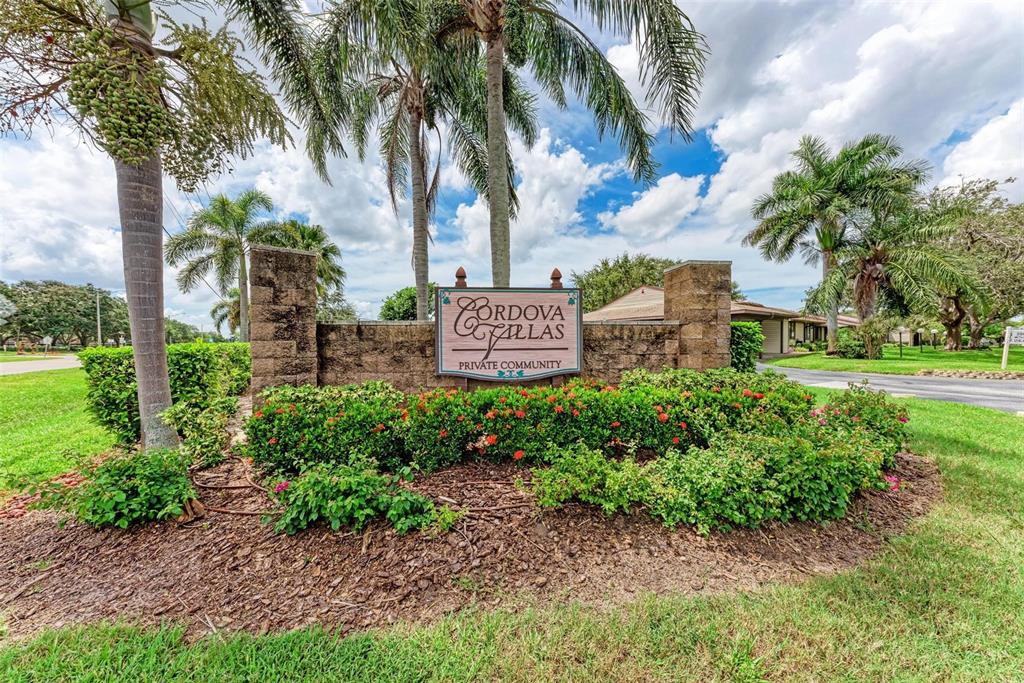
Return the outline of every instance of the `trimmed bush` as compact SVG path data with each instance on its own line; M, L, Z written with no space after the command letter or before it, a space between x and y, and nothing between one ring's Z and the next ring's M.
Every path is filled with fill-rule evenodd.
M196 498L196 494L188 477L189 455L177 450L153 449L142 453L125 453L109 458L93 468L82 472L86 478L84 482L74 487L60 487L43 492L42 505L59 508L69 512L83 522L97 527L110 526L125 528L132 524L163 520L180 516L184 513L188 502Z
M348 465L330 465L321 463L313 466L293 481L279 481L274 488L276 498L286 508L276 523L275 529L292 535L318 522L325 522L335 531L343 526L360 529L373 519L384 517L391 523L399 534L429 526L436 518L434 506L428 498L399 486L400 480L411 478L410 470L406 470L397 476L380 475L373 468Z
M834 354L840 358L855 359L868 359L868 354L867 349L863 341L855 336L849 329L842 328L838 332L836 345Z
M249 381L249 352L247 344L233 343L218 344L188 343L167 346L169 380L173 403L190 402L202 410L218 397L243 392ZM137 389L132 351L130 347L111 348L95 347L86 349L78 354L87 376L88 387L87 400L91 412L100 424L114 433L122 443L136 442L140 435Z
M757 361L762 350L765 337L760 322L731 322L730 339L730 364L733 369L743 372L751 372L755 370Z

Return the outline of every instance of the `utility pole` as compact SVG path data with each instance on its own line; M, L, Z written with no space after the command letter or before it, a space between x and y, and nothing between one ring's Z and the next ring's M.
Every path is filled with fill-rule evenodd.
M103 345L103 343L100 316L100 294L98 290L96 293L96 320L97 342L98 347Z

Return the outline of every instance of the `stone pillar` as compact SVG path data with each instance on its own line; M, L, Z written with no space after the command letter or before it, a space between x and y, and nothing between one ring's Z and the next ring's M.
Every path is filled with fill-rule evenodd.
M664 320L679 322L679 344L677 366L701 370L730 366L729 348L731 316L731 261L688 261L665 271L664 286Z
M287 384L291 385L316 384L318 367L316 324L316 277L317 255L311 252L265 246L253 246L250 253L252 391L254 395L268 386Z

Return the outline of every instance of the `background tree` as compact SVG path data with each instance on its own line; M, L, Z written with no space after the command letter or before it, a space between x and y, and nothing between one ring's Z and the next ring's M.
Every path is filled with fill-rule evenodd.
M416 299L416 287L404 287L390 295L383 301L379 316L380 320L417 320ZM430 283L428 287L429 293L429 314L432 318L434 312L434 293L437 287L436 283Z
M664 271L681 262L676 260L659 258L640 253L632 255L624 253L612 259L602 259L599 263L580 273L573 271L570 276L574 286L584 290L582 300L584 313L595 310L641 286L652 286L661 287L664 283Z
M977 291L948 290L940 293L940 320L946 330L946 349L960 350L962 342L962 325L966 322L969 327L969 348L980 348L986 327L994 323L1003 323L1024 311L1024 204L1010 204L1000 192L1000 183L992 180L963 181L959 186L933 189L927 203L934 207L957 205L966 211L956 230L939 240L939 246L957 255L978 285Z
M656 168L651 152L654 140L648 119L603 51L570 18L559 13L557 4L544 0L444 0L436 4L445 16L439 38L465 46L472 39L483 45L486 66L488 195L493 286L509 287L510 278L509 194L505 174L508 152L504 140L506 128L506 77L508 66L528 68L541 88L560 106L566 106L566 85L595 115L598 137L611 132L625 150L629 167L636 179L653 180ZM704 39L672 0L572 0L572 12L590 20L599 31L632 40L639 52L639 77L646 90L646 103L654 107L673 133L690 136L707 50Z
M123 299L112 296L110 292L90 285L75 285L49 280L45 281L22 281L12 285L3 285L0 290L16 308L0 329L3 341L24 337L36 342L49 335L57 345L75 345L86 346L122 336L131 339L127 305ZM100 303L100 325L105 339L96 340L96 309L97 295Z
M275 223L260 220L260 214L272 211L274 206L268 195L256 189L251 189L241 193L235 201L222 194L213 196L208 205L196 211L190 218L185 230L168 238L164 250L168 263L173 266L184 265L177 278L178 286L186 293L195 289L211 271L221 292L229 292L236 282L239 295L239 334L241 341L248 342L249 336L248 257L252 244L271 243L278 229Z
M937 291L976 291L976 284L960 258L939 245L939 241L955 232L962 213L956 206L932 207L922 197L915 206L891 212L877 211L860 221L852 222L845 232L842 246L834 254L835 265L812 296L811 302L832 305L841 300L851 283L854 308L865 326L879 310L880 303L889 311L895 313L934 311ZM869 335L864 339L870 359L877 356L879 340Z
M316 318L318 322L333 323L349 322L357 320L357 314L353 305L346 300L343 292L339 289L328 290L326 297L318 297L317 304Z
M162 170L166 169L184 191L193 190L207 177L221 171L231 156L248 154L259 136L283 145L287 137L284 119L259 75L238 56L242 44L225 29L211 32L204 23L181 25L162 12L158 2L114 0L103 3L38 0L8 0L0 13L0 128L28 137L38 125L68 124L111 156L115 167L122 239L122 250L144 446L168 446L178 441L175 433L159 416L171 403L164 336L162 261ZM163 39L155 43L157 17L164 23Z
M294 219L288 219L275 225L273 230L267 237L269 243L273 245L307 251L317 254L317 290L318 300L328 298L332 292L343 292L346 274L341 264L342 253L336 243L332 241L324 228L320 225L303 223Z
M925 164L917 161L896 163L903 151L894 138L878 135L867 135L858 142L845 144L835 156L822 138L805 135L792 155L796 162L796 169L775 176L771 191L756 199L751 216L760 223L742 240L745 245L758 247L764 259L786 262L799 248L809 264L821 263L823 282L836 266L836 253L845 246L847 229L867 211L889 214L912 202L914 190L925 175ZM837 337L839 299L827 301L828 352L834 352Z
M201 330L197 327L193 325L170 318L165 318L165 326L167 337L167 342L170 344L187 343L195 341L203 336Z
M226 294L226 296L216 303L210 310L210 315L218 333L222 333L222 329L226 324L229 336L233 336L237 335L240 325L240 296L238 288L236 287L230 289Z
M732 301L748 301L746 296L741 289L738 283L734 279L731 283L731 287L730 296Z

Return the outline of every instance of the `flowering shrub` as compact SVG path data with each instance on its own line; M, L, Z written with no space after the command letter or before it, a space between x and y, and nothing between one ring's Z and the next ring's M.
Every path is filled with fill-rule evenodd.
M152 449L141 453L125 453L109 458L91 469L83 470L85 481L74 487L59 487L42 491L41 505L45 507L55 507L69 512L82 521L93 526L114 526L126 529L130 524L168 519L183 515L187 502L197 497L188 476L189 455L177 450Z
M399 486L400 479L412 477L408 468L399 475L382 475L372 468L349 465L332 465L320 463L313 466L293 480L282 480L273 488L275 497L285 508L275 526L277 531L293 534L318 522L325 522L335 531L343 526L361 529L371 520L381 517L386 518L400 534L432 524L436 516L434 506L428 498Z
M906 445L909 435L907 425L909 418L906 409L891 402L885 393L870 390L866 384L850 383L848 390L833 395L829 403L819 409L818 421L824 420L834 425L843 424L849 429L860 427L874 436L878 444L887 453L884 465L887 469L894 465L893 456Z
M404 441L401 428L405 396L383 381L335 387L275 387L262 392L259 404L245 428L248 442L245 450L256 462L278 472L291 473L302 471L317 463L375 463L386 469L398 468L405 459Z

